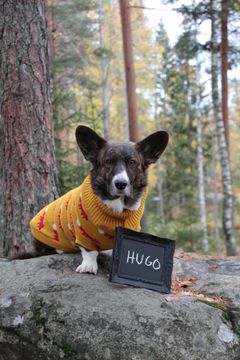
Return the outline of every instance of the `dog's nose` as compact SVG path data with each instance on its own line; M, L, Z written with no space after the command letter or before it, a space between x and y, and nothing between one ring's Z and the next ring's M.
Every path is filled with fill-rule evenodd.
M120 181L119 179L118 181L114 181L116 182L114 183L116 188L119 190L124 190L126 188L127 184L127 182L122 180Z

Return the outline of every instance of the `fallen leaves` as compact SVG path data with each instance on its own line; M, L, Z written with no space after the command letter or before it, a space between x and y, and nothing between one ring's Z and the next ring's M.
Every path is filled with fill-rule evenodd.
M193 255L188 253L182 252L178 252L180 251L176 252L175 251L174 258L178 259L191 260L193 259Z
M189 260L212 260L218 262L216 261L229 260L239 260L240 258L239 256L228 256L222 255L216 256L200 254L192 253L187 253L183 251L179 250L177 250L174 255L174 258L178 259Z
M211 296L205 293L192 289L191 290L191 286L195 284L197 282L197 278L193 277L189 277L191 278L177 278L173 280L171 290L172 290L172 294L166 296L165 299L168 303L169 302L176 300L181 296L187 296L194 297L203 301L206 301L214 303L220 305L224 305L225 303L224 299L222 297L216 296Z
M219 267L219 264L216 262L208 266L208 269L215 269Z
M173 280L173 284L172 288L177 288L177 289L181 288L185 288L192 285L193 284L197 281L197 278L193 277L189 277L191 278L175 278L177 279Z

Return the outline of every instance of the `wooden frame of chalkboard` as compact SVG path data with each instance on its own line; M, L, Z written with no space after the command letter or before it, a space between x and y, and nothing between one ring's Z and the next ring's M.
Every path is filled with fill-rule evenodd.
M173 257L175 249L175 241L165 238L160 238L156 236L140 232L137 232L124 228L117 227L115 235L115 244L113 250L111 269L109 279L110 282L127 285L131 285L137 287L141 287L165 293L169 293L171 289L171 280L173 265Z

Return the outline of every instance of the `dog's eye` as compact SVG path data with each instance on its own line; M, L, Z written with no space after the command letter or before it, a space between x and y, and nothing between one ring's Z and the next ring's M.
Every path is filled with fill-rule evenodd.
M136 165L136 160L132 159L129 159L128 162L128 164L132 166Z
M111 160L113 159L108 158L106 159L105 160L105 164L107 165L111 165L113 161Z

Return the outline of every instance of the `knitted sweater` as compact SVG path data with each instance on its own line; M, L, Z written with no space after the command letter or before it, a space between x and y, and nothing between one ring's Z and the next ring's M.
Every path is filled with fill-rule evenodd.
M140 221L143 214L146 195L146 190L139 208L137 211L125 210L122 212L116 212L107 207L94 193L91 184L90 176L87 176L81 186L72 190L45 207L31 220L30 224L32 233L35 238L49 246L68 252L72 252L77 251L79 245L89 250L105 250L112 249L115 230L116 227L125 227L136 231L140 231Z

